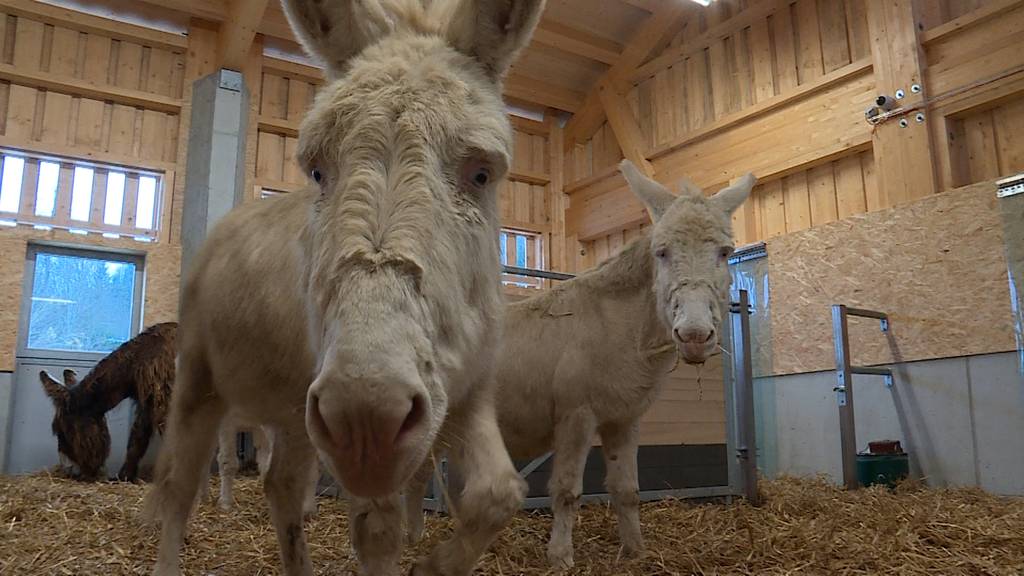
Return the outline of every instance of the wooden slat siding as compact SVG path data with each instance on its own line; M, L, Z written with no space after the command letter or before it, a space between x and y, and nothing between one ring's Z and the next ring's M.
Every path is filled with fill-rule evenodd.
M811 225L816 226L835 221L838 217L836 181L834 170L834 163L828 163L811 169L807 173L807 183L810 201Z
M993 110L994 122L996 129L996 147L1000 164L1000 175L1009 175L1024 171L1024 97L1015 101L1008 103Z
M22 17L18 17L14 41L13 65L29 71L40 71L41 63L43 53L44 27L43 23Z
M500 217L503 222L508 222L514 220L514 188L511 182L506 180L499 186L499 209Z
M822 41L819 30L819 23L817 7L817 0L798 0L794 6L794 31L797 42L797 56L798 80L800 84L812 82L824 74L824 69L822 51Z
M550 172L549 163L549 153L547 147L547 138L544 136L534 135L532 138L532 170L538 173L546 173Z
M301 168L296 160L297 138L284 137L284 170L283 177L285 181L301 186L305 186L308 182L304 172Z
M77 76L77 71L80 53L79 48L80 32L61 26L55 26L52 31L50 56L47 71L55 75L72 76Z
M711 77L711 101L713 105L713 118L717 119L736 110L735 93L735 89L733 85L733 79L728 62L726 43L728 39L722 39L712 44L709 49L709 57Z
M750 52L749 29L745 28L738 31L733 37L734 41L730 64L734 79L734 85L737 91L738 104L736 109L741 110L747 108L753 103L753 84L752 57Z
M258 178L266 178L276 180L283 180L283 171L284 137L279 135L261 132L258 138L257 160L256 165L256 173Z
M168 116L160 112L145 110L142 115L141 126L140 157L149 160L163 160L166 156L165 151L168 129Z
M534 185L530 187L532 204L531 209L530 223L545 227L549 226L550 222L548 207L548 198L547 187Z
M512 187L514 191L513 212L513 217L516 221L523 222L529 222L531 219L531 193L529 185L521 182L513 182Z
M834 163L835 187L837 210L837 215L840 220L867 211L863 173L859 153L843 157Z
M793 15L791 9L782 9L772 15L769 19L771 26L772 38L774 48L773 57L776 94L783 94L793 89L799 84L795 41L793 25Z
M707 112L707 91L710 86L708 81L707 54L703 52L686 59L687 95L687 114L690 130L699 129L707 123L709 116Z
M820 0L817 5L821 49L824 67L824 73L829 73L851 62L844 2L840 0Z
M761 102L775 96L775 79L773 71L773 51L767 17L754 22L751 26L749 36L749 45L752 56L753 90L753 102Z
M993 112L989 110L978 114L964 121L964 127L968 152L969 183L977 182L997 178L1000 174L1000 169L996 143L996 129L993 123Z
M83 79L93 84L102 85L107 84L111 62L112 43L110 38L90 33L87 37L82 72Z
M652 103L656 111L654 136L650 143L655 145L669 141L677 136L677 127L679 123L677 119L678 112L681 108L682 98L678 98L678 91L676 87L676 72L674 68L668 68L658 73L654 78L654 97Z
M264 73L261 94L261 101L260 114L267 117L283 119L287 118L287 107L288 93L287 80L280 76L274 74Z
M54 92L45 92L44 107L39 141L57 144L67 144L68 132L72 98L67 95Z
M109 137L106 150L111 153L128 156L133 156L135 109L127 106L113 104L111 111Z
M93 184L90 202L90 212L88 218L88 223L95 228L100 228L104 227L104 214L106 202L106 192L108 176L108 171L105 169L95 169L93 177Z
M1024 4L1016 3L1013 8L1000 13L998 17L988 19L976 25L937 38L926 45L928 64L927 86L933 96L995 75L1024 63L1024 55L1019 48L1020 31L1024 26Z
M175 69L179 67L178 57L169 51L156 48L150 48L149 59L144 89L149 92L173 98L180 97L175 77Z
M27 141L31 139L34 130L37 90L16 84L10 84L5 134L8 138Z
M520 170L531 170L530 162L532 158L530 135L521 132L513 131L514 142L512 165L513 169Z
M309 97L309 84L302 80L292 78L287 80L288 84L287 111L286 119L290 120L301 120L304 116L308 107Z
M136 43L127 41L119 41L117 44L117 66L114 75L114 85L123 88L134 90L139 89L141 75L142 59L143 52L142 46Z
M757 197L764 199L761 205L763 213L763 230L766 239L785 234L787 230L785 193L782 180L774 180L764 184Z
M868 211L875 211L883 209L890 206L890 202L884 189L882 188L880 178L876 171L875 156L873 152L860 154L865 190L865 196L866 206Z
M845 0L844 4L848 43L851 61L856 61L863 58L870 57L871 53L866 12L868 0Z
M103 147L104 103L98 100L80 98L79 103L77 120L75 130L75 140L73 144L82 148L99 149Z
M806 172L799 172L783 179L783 196L785 216L785 231L790 233L805 229L811 226L811 217L807 177Z

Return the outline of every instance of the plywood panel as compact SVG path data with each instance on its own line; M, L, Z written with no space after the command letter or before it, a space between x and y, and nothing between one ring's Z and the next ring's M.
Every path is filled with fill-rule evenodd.
M890 316L890 339L878 331L876 322L851 322L850 337L855 344L857 364L875 364L1015 350L1006 263L1003 252L1002 226L993 184L982 184L927 197L911 205L860 215L768 241L769 276L772 283L773 370L781 374L834 369L834 360L829 305L837 303L886 311Z

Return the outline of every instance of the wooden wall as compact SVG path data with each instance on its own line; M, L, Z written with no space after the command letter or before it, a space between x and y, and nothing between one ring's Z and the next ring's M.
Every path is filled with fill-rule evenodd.
M74 235L64 230L38 230L24 226L0 229L0 253L4 254L0 274L0 370L13 370L27 243L44 241L104 249L124 250L146 254L145 322L149 324L176 318L181 248L178 235L182 187L185 152L182 134L187 134L190 78L198 77L199 69L186 63L189 41L186 37L99 18L27 0L6 0L0 7L0 148L20 150L41 156L83 160L163 173L161 219L155 243L106 238L98 234Z
M679 24L680 31L669 46L617 81L617 89L629 104L642 137L639 147L657 179L670 186L685 174L710 193L750 170L760 179L750 199L733 217L737 245L768 241L770 255L772 242L873 212L912 205L943 191L1024 171L1024 55L1019 32L1024 29L1024 3L1020 0L899 0L884 3L865 0L722 0L712 9L688 14ZM616 169L626 147L610 122L590 134L578 133L572 120L566 127L566 247L570 269L587 269L614 253L648 221L641 204L631 196ZM904 89L906 113L874 127L863 115L878 93L893 95L898 87ZM935 349L918 351L922 357L944 355L938 324L930 324L933 333L915 335ZM819 364L806 355L787 359L788 370ZM992 306L973 290L963 296L978 306ZM991 351L977 346L961 354ZM1001 245L987 248L1001 254Z

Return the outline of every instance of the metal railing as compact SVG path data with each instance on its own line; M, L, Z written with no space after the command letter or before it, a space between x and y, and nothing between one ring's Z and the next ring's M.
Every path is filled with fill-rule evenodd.
M839 410L840 439L844 485L849 489L859 488L856 465L857 452L852 379L853 374L884 376L886 387L893 387L893 377L891 368L852 366L848 330L848 316L877 319L880 323L881 332L888 332L889 326L888 316L881 312L856 308L850 308L843 305L832 305L833 331L836 359L837 385L834 389Z

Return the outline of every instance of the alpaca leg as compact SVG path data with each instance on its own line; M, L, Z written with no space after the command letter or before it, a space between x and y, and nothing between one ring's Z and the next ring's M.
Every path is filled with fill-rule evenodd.
M637 446L638 427L636 422L626 423L602 426L599 431L607 470L606 485L618 518L618 529L624 555L633 556L641 553L645 548L640 526L637 460Z
M582 490L583 472L594 434L593 417L586 411L577 411L564 418L556 427L552 474L549 481L549 493L551 498L554 518L547 553L550 564L557 569L567 569L574 566L572 535Z
M406 487L404 498L405 516L407 527L406 541L410 544L418 543L422 537L424 529L424 520L423 501L434 470L433 461L429 458L416 474L411 478Z
M350 533L351 542L361 567L361 572L366 576L396 576L399 572L399 564L402 548L401 513L399 496L395 494L384 498L369 499L350 497L349 514L351 520Z
M225 404L212 390L206 365L183 353L179 363L178 376L163 444L158 463L153 487L147 497L146 510L161 523L161 532L157 563L154 570L154 576L180 576L180 555L186 524L200 484L208 473L217 430L225 413Z
M470 574L481 556L519 509L525 496L526 485L515 469L503 442L498 426L493 404L487 401L466 411L465 422L460 422L454 437L461 439L450 452L452 462L457 469L465 472L464 486L459 499L457 514L457 524L452 538L443 543L427 558L421 560L414 566L413 575L465 576Z
M130 433L125 460L117 476L118 480L130 482L135 482L138 478L139 462L146 453L153 431L152 421L149 414L139 406Z
M313 576L303 526L302 504L308 485L309 467L315 460L314 450L307 437L303 423L290 429L277 429L273 431L274 445L268 470L264 480L264 490L270 505L270 515L275 527L285 576Z
M238 460L236 452L237 444L237 430L234 423L226 420L220 428L218 438L218 467L220 478L220 492L218 504L222 510L231 510L233 503L233 485L238 469Z

